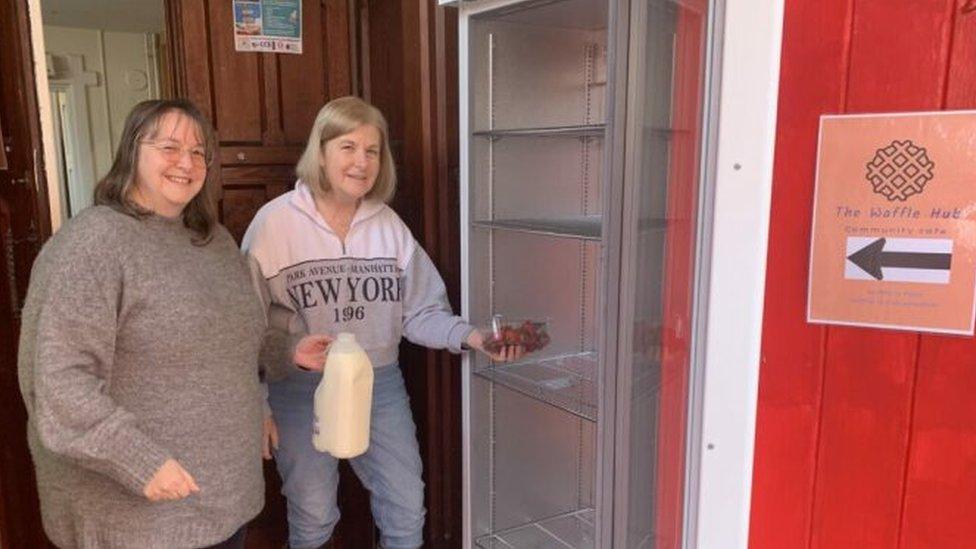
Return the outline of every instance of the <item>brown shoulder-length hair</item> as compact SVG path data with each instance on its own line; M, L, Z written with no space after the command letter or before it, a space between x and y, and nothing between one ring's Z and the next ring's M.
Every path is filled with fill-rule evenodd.
M217 171L210 169L217 146L213 129L209 121L190 101L183 99L149 100L141 102L134 107L125 120L123 132L110 170L97 184L94 191L94 204L106 205L133 217L142 218L153 214L129 198L134 187L140 155L140 141L155 139L161 118L166 114L173 112L181 114L196 123L199 136L206 149L207 171L202 189L187 205L181 214L184 225L196 234L193 243L204 246L210 240L217 218L213 192Z
M396 173L393 158L390 150L388 125L383 115L376 107L357 97L348 96L335 99L327 103L319 112L316 118L306 147L296 167L297 176L317 195L330 190L330 185L321 167L324 146L328 141L351 132L363 125L371 125L377 128L381 136L380 168L374 185L365 197L388 203L394 195L396 184Z

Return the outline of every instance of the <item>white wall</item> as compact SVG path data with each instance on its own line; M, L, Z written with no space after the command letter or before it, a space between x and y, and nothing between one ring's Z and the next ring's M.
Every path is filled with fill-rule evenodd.
M147 35L123 32L104 32L103 37L105 48L106 76L113 154L121 136L125 119L130 110L139 102L148 99L158 97L159 93L155 88L156 71L150 68L155 62L155 54L147 49Z
M154 85L156 74L154 56L147 51L147 34L44 25L44 41L49 63L48 72L53 87L70 81L85 91L74 94L79 100L74 114L87 120L77 120L75 125L82 133L76 141L81 188L71 191L71 209L76 212L90 202L93 184L109 170L127 112L138 102L159 95ZM70 58L80 56L82 74L73 74Z

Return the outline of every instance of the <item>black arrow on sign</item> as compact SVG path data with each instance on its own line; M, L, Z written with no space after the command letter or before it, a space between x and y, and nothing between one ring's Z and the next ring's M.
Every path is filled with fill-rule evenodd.
M949 270L951 266L951 253L897 252L886 252L882 250L886 242L885 238L880 238L847 257L852 262L877 280L883 280L882 267L891 267L921 269L936 269Z

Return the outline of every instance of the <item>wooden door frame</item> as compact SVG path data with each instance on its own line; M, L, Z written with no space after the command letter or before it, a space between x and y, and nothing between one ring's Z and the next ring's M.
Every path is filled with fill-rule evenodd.
M423 182L423 229L421 242L442 274L455 310L460 307L460 203L458 126L457 9L438 6L436 0L425 0L408 5L403 16L404 43L417 45L413 55L405 54L406 67L404 89L408 105L415 105L408 112L404 156L414 164L405 168L416 173ZM418 383L414 385L424 396L424 411L417 411L422 426L421 443L425 457L426 500L429 511L425 535L430 547L453 547L461 544L461 378L460 358L445 352L427 352L422 374L417 372Z
M393 205L441 273L456 311L460 304L460 206L458 121L457 8L442 6L435 0L380 4L388 0L349 0L356 3L354 52L357 78L354 93L372 102L390 118L392 147L398 164L398 191ZM406 344L401 346L401 364L411 401L424 468L426 519L424 537L426 548L445 548L461 546L461 395L460 358L445 351L433 351Z
M49 545L42 531L35 481L26 438L26 415L17 380L17 342L20 325L20 312L26 292L31 265L42 244L51 234L50 215L43 159L43 143L34 69L34 52L31 34L31 4L26 0L0 0L0 99L8 168L0 171L0 223L3 229L0 238L2 285L0 299L0 410L4 418L0 431L0 438L6 442L0 452L0 545L11 549L45 547Z

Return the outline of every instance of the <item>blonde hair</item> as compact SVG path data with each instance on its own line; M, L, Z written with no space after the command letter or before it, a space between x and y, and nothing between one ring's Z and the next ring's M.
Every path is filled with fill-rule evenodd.
M296 167L297 176L316 194L321 194L330 190L331 186L322 168L323 150L326 143L335 138L349 133L366 124L374 126L379 132L381 137L380 166L375 183L365 198L389 202L395 193L396 175L393 158L390 151L387 122L382 114L377 108L357 97L348 96L335 99L327 103L318 113L311 131L306 148Z

